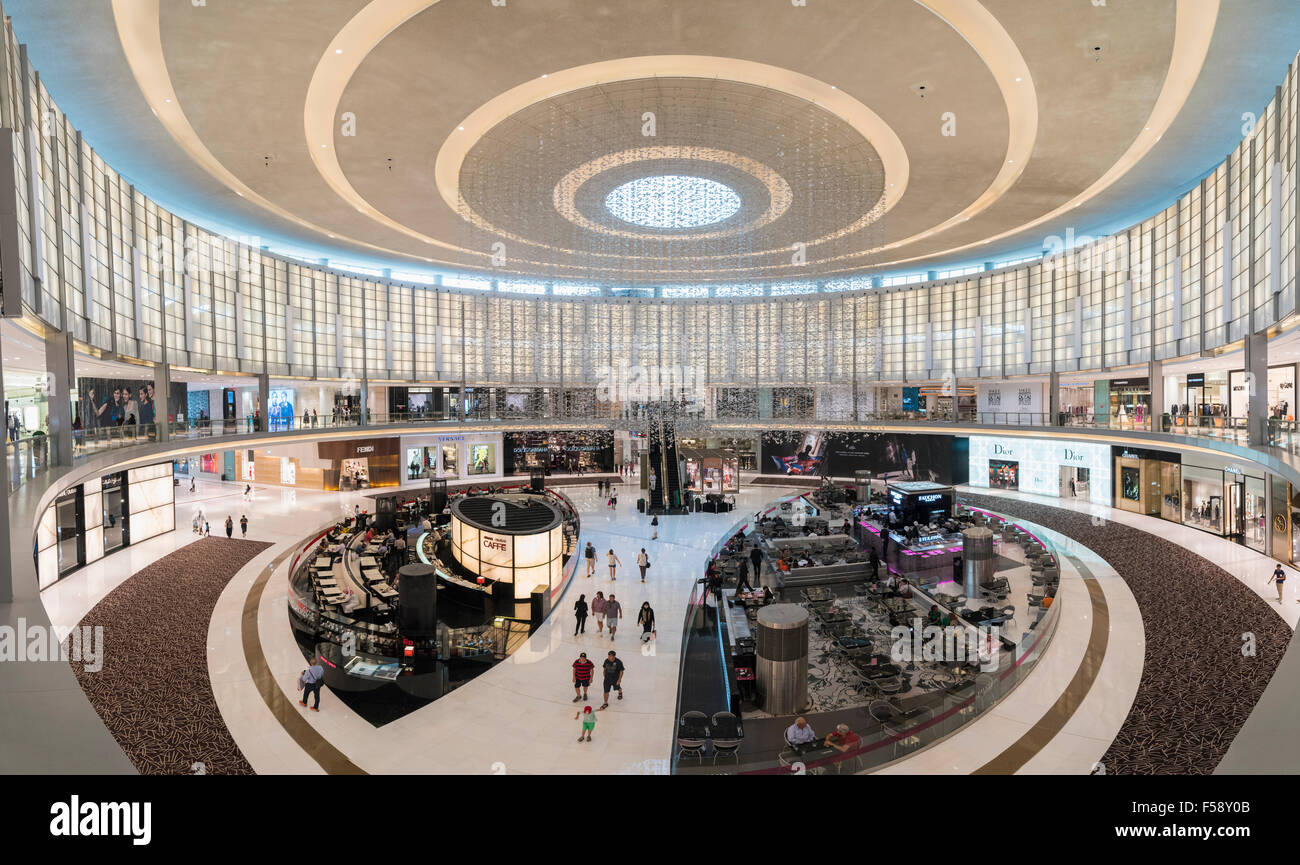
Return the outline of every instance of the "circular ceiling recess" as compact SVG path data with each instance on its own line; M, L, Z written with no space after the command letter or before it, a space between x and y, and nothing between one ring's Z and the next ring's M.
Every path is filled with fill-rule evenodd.
M732 188L720 182L703 177L671 174L643 177L621 184L608 193L604 202L605 208L618 219L633 225L655 229L688 230L716 224L734 216L741 208L741 198Z
M789 265L794 244L808 251L799 275L814 273L824 257L872 248L883 241L886 178L880 154L858 130L815 102L751 84L715 79L657 77L619 81L566 91L526 105L484 131L467 149L458 173L458 208L463 220L460 247L482 251L503 240L505 260L498 270L532 276L591 279L628 285L761 277L773 265ZM725 139L728 149L710 146Z

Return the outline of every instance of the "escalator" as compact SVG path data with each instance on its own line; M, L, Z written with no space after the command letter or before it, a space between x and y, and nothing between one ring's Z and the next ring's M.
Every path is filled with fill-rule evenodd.
M660 481L663 477L663 459L662 436L657 414L652 412L648 414L650 421L648 430L649 448L649 465L655 479L649 491L648 510L653 513L662 513L664 509L664 485Z
M681 475L674 420L664 409L662 404L646 406L649 446L649 461L655 484L650 491L648 504L651 513L685 513Z
M680 467L676 441L675 425L671 419L661 415L662 434L662 446L664 461L664 493L667 498L666 507L672 512L684 512Z

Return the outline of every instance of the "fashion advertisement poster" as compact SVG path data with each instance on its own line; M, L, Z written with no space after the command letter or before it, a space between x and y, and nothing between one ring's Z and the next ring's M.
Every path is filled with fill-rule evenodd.
M157 395L154 382L147 380L97 378L78 378L78 400L74 422L79 421L82 429L93 429L117 426L148 425L163 421L184 419L187 408L187 390L185 383L172 383L166 398L170 418L159 416L157 410Z

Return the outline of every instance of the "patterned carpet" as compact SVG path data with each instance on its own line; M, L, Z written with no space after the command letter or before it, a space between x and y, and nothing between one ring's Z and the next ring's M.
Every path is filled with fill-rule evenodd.
M1262 694L1292 637L1292 632L1268 604L1215 564L1165 539L1119 523L1092 524L1092 516L1035 503L964 493L961 498L973 505L1038 523L1076 540L1108 561L1128 584L1141 612L1146 638L1144 666L1134 705L1103 760L1106 774L1209 774L1214 770ZM1254 657L1242 656L1243 634L1252 633L1257 641Z
M212 537L197 540L140 571L97 604L79 624L104 627L104 663L101 671L87 674L80 663L71 665L90 701L127 756L141 774L253 774L253 770L226 729L213 694L207 666L207 638L209 623L218 597L234 575L270 543Z

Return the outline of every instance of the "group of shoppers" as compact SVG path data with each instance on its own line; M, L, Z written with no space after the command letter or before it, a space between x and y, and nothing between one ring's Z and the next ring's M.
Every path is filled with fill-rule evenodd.
M575 627L574 636L585 633L585 624L589 615L595 615L599 635L603 635L607 624L611 641L615 639L619 621L623 615L622 606L613 593L606 597L602 591L597 591L591 602L587 602L585 593L580 595L574 606L575 618ZM637 623L642 627L642 641L647 642L657 635L654 612L648 601L644 601L638 613Z
M584 550L584 557L586 564L586 577L593 577L595 573L597 551L589 540ZM640 582L645 583L647 572L651 565L651 561L644 546L638 554L636 561L640 575ZM622 564L621 560L611 547L606 554L610 581L617 581L617 570Z

